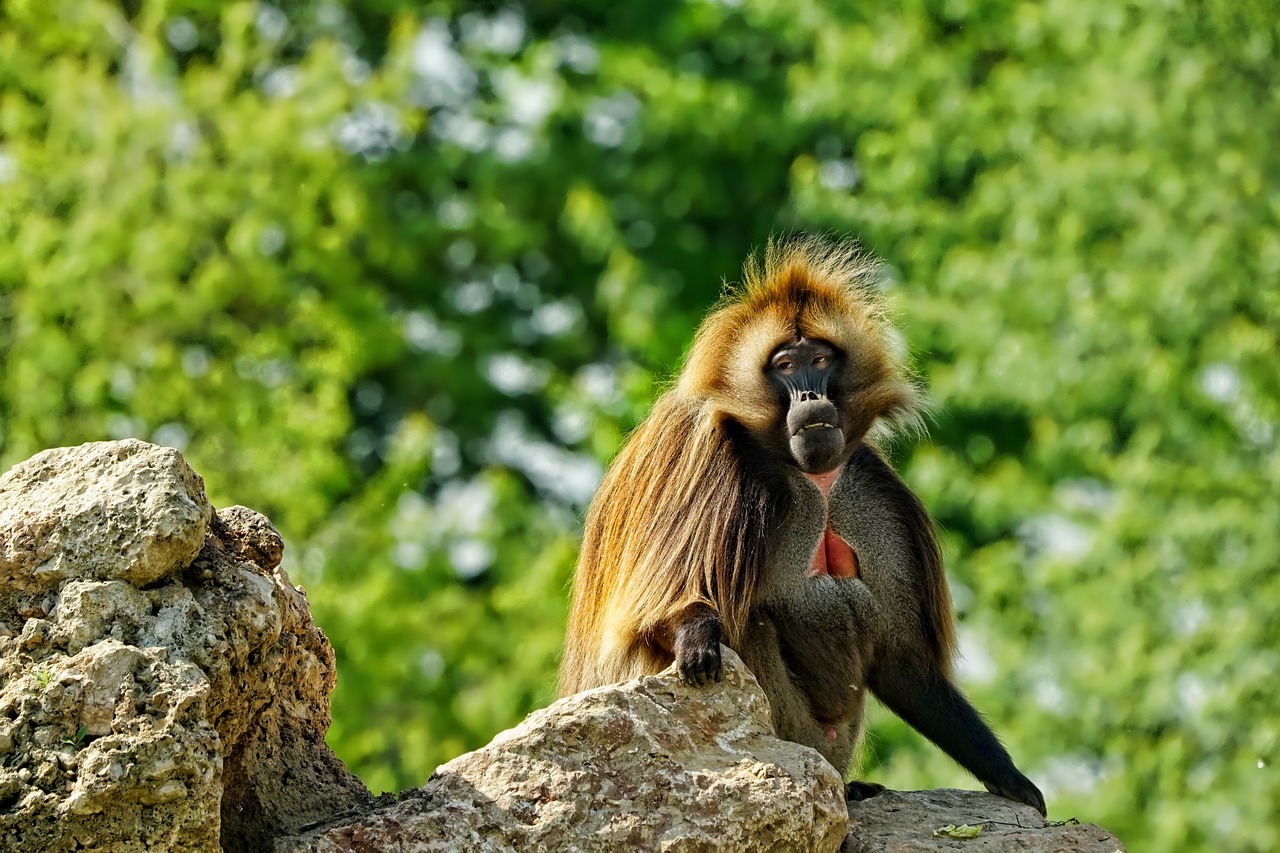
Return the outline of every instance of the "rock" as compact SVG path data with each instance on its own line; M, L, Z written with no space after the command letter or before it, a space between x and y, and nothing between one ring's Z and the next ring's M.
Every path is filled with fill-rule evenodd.
M991 794L952 789L908 792L886 791L869 799L848 804L850 832L841 853L929 853L962 849L971 853L991 853L1015 850L1030 853L1116 853L1125 849L1116 837L1098 826L1086 824L1051 825L1032 808ZM983 825L978 837L962 840L934 836L933 832L944 825Z
M0 633L0 784L0 850L203 851L269 849L272 839L369 801L369 794L324 744L334 672L332 649L311 620L305 597L279 566L284 543L265 517L238 506L213 514L199 478L176 451L130 440L45 451L0 476L0 621L9 629Z
M212 684L207 708L225 742L222 811L222 845L227 852L270 850L271 839L370 802L370 793L326 745L325 737L331 722L328 698L336 683L333 649L312 619L303 590L293 586L278 564L284 545L274 527L262 516L241 506L219 511L214 521L212 542L191 567L210 580L196 589L195 596L205 616L200 630L213 630L212 644L199 650L209 658L208 668L226 674ZM247 554L273 565L268 572L259 564L239 560Z
M18 465L0 477L0 621L8 622L15 614L29 613L33 605L67 579L118 579L140 588L164 579L189 564L202 547L212 511L201 478L188 467L178 451L131 439L47 450Z
M814 750L777 739L770 727L767 702L756 681L734 653L724 648L724 681L702 688L683 686L672 671L564 698L495 738L488 746L442 765L425 786L374 812L308 834L277 841L277 853L411 849L417 851L604 851L657 849L687 851L836 851L845 835L847 815L840 775Z

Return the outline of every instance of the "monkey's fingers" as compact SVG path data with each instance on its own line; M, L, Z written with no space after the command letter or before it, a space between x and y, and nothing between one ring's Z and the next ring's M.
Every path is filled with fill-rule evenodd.
M702 686L712 681L719 682L722 677L722 666L719 643L704 645L688 645L678 650L676 663L682 681L697 686Z
M1046 806L1043 795L1034 783L1020 773L1015 773L994 782L988 782L984 783L988 791L1003 797L1032 806L1044 817L1047 813Z

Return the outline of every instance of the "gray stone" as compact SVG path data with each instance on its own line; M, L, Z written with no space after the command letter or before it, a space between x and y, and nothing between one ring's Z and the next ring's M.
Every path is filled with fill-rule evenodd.
M936 853L942 851L963 850L969 853L996 853L1000 851L1023 851L1027 853L1116 853L1125 849L1116 837L1096 825L1050 823L1031 807L983 792L949 789L907 792L886 791L867 800L849 803L849 836L841 853ZM958 825L983 826L976 838L960 839L933 836L934 831L949 825Z
M604 851L657 849L687 851L836 851L846 833L846 810L840 776L815 750L777 739L770 727L767 702L754 678L731 651L724 649L725 677L721 683L699 688L682 685L672 672L581 693L536 712L480 750L462 756L440 767L425 787L409 793L394 805L308 835L278 841L277 853L398 849L420 851Z
M190 469L178 451L128 439L47 450L16 466L0 477L0 620L8 622L16 615L26 615L41 604L41 599L68 579L121 580L139 588L164 580L188 565L201 549L212 511L201 478Z
M324 743L334 673L332 649L311 619L305 597L279 566L283 542L268 520L240 506L212 514L200 480L173 449L126 441L46 451L0 477L0 614L15 631L0 632L0 712L5 716L0 751L7 753L0 777L0 851L243 851L268 849L272 839L371 799Z

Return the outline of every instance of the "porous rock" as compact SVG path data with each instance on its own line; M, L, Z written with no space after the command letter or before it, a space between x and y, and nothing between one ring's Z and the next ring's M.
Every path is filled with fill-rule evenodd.
M9 470L0 479L0 622L11 625L16 618L47 612L48 595L68 579L122 580L138 588L154 583L191 562L201 548L212 512L201 478L188 467L178 451L133 440L48 449Z
M272 838L369 800L368 793L323 743L334 673L332 649L311 620L305 598L278 565L284 544L266 518L239 506L213 513L200 480L176 451L132 440L45 451L0 476L0 657L0 849L29 851L266 850Z
M938 853L942 851L964 850L970 853L1005 853L1010 850L1025 853L1122 853L1125 848L1114 835L1095 825L1066 822L1047 822L1034 808L989 794L968 790L940 789L908 792L886 791L868 800L849 802L849 835L841 853ZM933 835L942 827L963 825L982 827L975 838L959 838Z
M734 653L724 648L724 681L705 687L684 686L671 671L562 699L494 739L488 746L440 766L427 785L403 796L399 802L341 825L277 842L277 853L384 850L445 851L607 851L630 850L716 851L837 851L845 835L847 815L840 775L814 750L777 739L770 727L767 702L756 681Z

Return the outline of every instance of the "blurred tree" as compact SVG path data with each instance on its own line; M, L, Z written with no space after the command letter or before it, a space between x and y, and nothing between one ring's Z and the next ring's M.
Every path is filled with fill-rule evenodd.
M895 3L541 3L529 7L439 3L14 0L0 7L0 455L10 464L44 447L130 434L182 448L219 504L245 503L268 513L290 541L290 568L340 655L332 744L373 789L420 785L437 763L476 746L550 698L580 514L607 459L676 363L692 328L752 246L791 228L856 234L887 260L882 283L938 407L931 439L897 456L945 528L965 652L964 679L1059 815L1104 822L1135 848L1265 850L1277 845L1279 715L1269 685L1280 672L1278 474L1280 292L1278 27L1271 3L958 0ZM969 783L933 749L885 714L870 737L867 771L895 787Z

